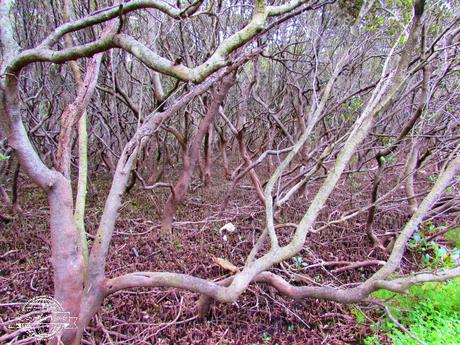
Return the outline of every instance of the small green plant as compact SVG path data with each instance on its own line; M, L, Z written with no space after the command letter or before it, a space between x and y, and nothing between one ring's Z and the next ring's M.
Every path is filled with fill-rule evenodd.
M292 259L294 262L296 269L299 269L303 267L307 267L308 265L308 263L303 261L303 258L300 256L294 256Z
M9 159L11 157L1 154L0 152L0 161L5 161Z
M310 144L313 144L316 140L317 139L317 135L318 134L315 133L311 134L308 140L309 145Z
M386 160L387 165L391 165L395 164L396 160L396 156L394 155L391 155L387 156L387 162Z
M351 309L351 313L355 318L357 323L360 324L364 324L366 320L366 318L364 314L358 307L354 306Z
M437 176L435 175L430 175L428 178L429 182L433 184L436 182L437 178Z
M183 247L184 247L183 243L179 240L178 239L174 239L173 242L173 244L178 252L181 253L185 250L184 249Z
M393 155L389 155L385 157L382 156L380 159L381 163L386 166L388 166L393 165L396 161L396 157Z
M264 333L263 336L263 340L264 344L268 344L271 340L271 336L266 333Z

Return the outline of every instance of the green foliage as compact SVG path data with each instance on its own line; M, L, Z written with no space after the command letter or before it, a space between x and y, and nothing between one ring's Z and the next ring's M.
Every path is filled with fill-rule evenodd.
M376 32L379 27L380 29L383 25L384 21L385 18L382 16L378 16L378 15L369 19L368 27L371 32Z
M396 157L394 155L390 154L391 155L385 156L380 157L380 160L383 165L387 165L388 166L393 165L396 161Z
M364 314L358 307L354 306L351 309L351 313L355 318L356 322L359 324L364 324L366 320L366 318Z
M401 46L405 44L407 40L407 36L408 35L404 34L402 35L401 36L399 42L399 43Z
M351 98L347 103L350 110L351 111L355 111L363 104L363 100L361 97L355 96Z
M430 183L435 184L437 179L437 176L435 175L430 175L428 178L428 179Z
M363 344L366 345L381 345L381 343L377 336L371 336L364 339Z
M455 186L460 182L460 176L456 176L455 179L456 180L453 184L446 187L446 191L450 193L459 188ZM433 184L435 184L437 180L437 175L430 175L428 178L429 182Z
M408 328L411 333L421 340L429 344L438 344L451 345L458 344L458 340L460 332L460 277L446 283L426 283L422 285L416 285L411 288L408 295L395 295L391 291L382 290L375 292L372 297L385 300L391 299L388 305L392 313L398 320L402 324ZM387 318L380 325L378 333L382 334L386 333L395 345L407 345L418 344L409 335L399 330L395 324ZM377 333L371 337L365 339L363 344L380 344Z
M361 97L355 96L351 98L348 101L343 104L344 112L341 117L342 117L341 120L344 121L351 121L353 120L353 116L363 103L363 99Z
M314 143L317 139L317 135L316 133L312 133L308 139L308 144L310 145Z
M393 315L416 337L428 344L444 344L449 345L458 344L458 337L460 333L460 277L445 283L435 282L412 286L407 295L401 295L385 290L379 290L372 295L373 298L385 300ZM423 267L433 270L450 267L454 267L460 255L460 248L451 248L426 239L442 230L446 229L445 225L439 226L429 221L421 224L408 243L408 249L413 253L421 257L419 262ZM365 339L363 344L380 344L379 336L384 334L391 339L392 343L397 345L416 344L418 343L406 333L401 331L387 316L383 322L379 323L374 335ZM445 237L450 241L460 244L460 227L457 227L446 233Z
M303 267L307 267L308 265L308 263L304 262L302 257L300 256L295 256L291 259L293 260L297 270Z
M459 248L460 248L460 227L455 227L447 232L445 235L445 237L447 240L452 242L455 243L456 247Z
M263 336L263 340L264 344L266 344L270 343L271 340L271 336L266 333L264 333Z
M382 143L385 147L389 147L396 143L396 138L392 136L383 136L381 139Z
M422 224L412 237L408 244L408 249L422 256L420 262L422 266L431 269L436 269L454 267L459 256L459 252L457 248L451 249L444 245L439 244L434 241L427 241L426 237L434 234L446 228L446 226L437 226L429 221Z
M9 159L11 157L1 154L0 152L0 161L5 161Z
M439 20L433 21L428 28L429 35L437 36L441 31L443 27L439 24L441 19L446 19L450 18L454 15L455 9L455 5L453 6L446 1L427 0L428 10Z
M356 195L361 195L360 191L359 193L358 191L361 190L362 186L361 182L359 180L359 176L358 178L357 174L352 173L349 177L351 186L354 191L357 191Z

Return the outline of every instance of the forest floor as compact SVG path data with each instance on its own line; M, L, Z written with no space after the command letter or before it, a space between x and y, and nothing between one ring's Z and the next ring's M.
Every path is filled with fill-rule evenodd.
M382 314L381 310L372 305L344 305L332 302L316 300L295 301L278 295L273 289L253 283L235 304L215 303L207 320L198 319L195 311L198 294L171 289L143 289L119 292L106 299L102 309L85 333L85 343L92 344L352 344L361 344L364 338L372 334L372 327ZM165 190L143 191L137 186L125 197L108 258L107 275L111 277L134 271L164 271L183 272L207 279L219 280L231 274L216 263L215 258L224 258L240 268L263 227L264 211L247 181L242 181L231 197L227 208L220 212L222 202L227 193L228 182L220 176L214 176L212 186L205 188L197 182L178 211L172 236L159 236L159 218L167 195ZM0 225L0 304L26 301L35 296L52 294L52 271L50 263L50 242L47 222L48 210L46 195L24 180L21 187L21 202L24 212L12 222ZM364 226L367 212L346 222L329 226L321 232L310 235L302 252L293 259L273 268L273 271L287 277L295 284L351 286L369 277L380 266L370 266L338 272L339 265L308 267L321 262L344 261L386 260L387 254L373 250L365 235ZM346 177L338 186L336 192L322 212L316 224L320 226L341 212L365 205L368 200L370 186L368 180ZM95 234L109 186L109 179L93 178L89 194L86 222L90 238ZM319 182L310 186L304 197L298 197L283 210L279 217L281 222L298 222L306 210L312 197L319 186ZM408 218L403 207L378 214L374 227L380 233L399 230ZM227 241L223 240L219 229L228 222L233 223L238 231L227 235ZM417 262L411 253L402 262L402 271L409 272ZM1 308L1 318L5 320L15 315L15 308ZM287 227L280 234L281 242L286 241L293 230ZM387 337L381 336L381 344L391 343ZM6 330L0 328L0 335Z

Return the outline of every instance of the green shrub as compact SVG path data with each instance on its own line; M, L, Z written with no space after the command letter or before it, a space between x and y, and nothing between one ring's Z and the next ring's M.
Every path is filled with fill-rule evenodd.
M420 285L416 285L411 288L408 295L400 295L384 290L380 290L373 294L374 298L385 300L392 313L414 336L428 344L458 345L460 341L460 277L445 283L427 283ZM379 328L376 335L369 337L364 340L365 345L373 345L380 344L378 338L378 334L386 333L394 345L410 345L418 343L407 334L403 332L390 320L386 318Z

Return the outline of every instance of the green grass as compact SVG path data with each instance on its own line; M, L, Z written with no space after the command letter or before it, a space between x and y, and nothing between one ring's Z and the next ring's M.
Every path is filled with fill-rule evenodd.
M428 344L441 345L456 345L460 344L460 277L445 283L429 283L413 286L407 295L398 295L386 290L380 290L373 294L373 297L381 300L385 300L392 313L398 320L402 324L408 328L411 333L421 340ZM379 335L386 334L391 340L393 345L410 345L418 343L407 334L399 330L395 324L387 317L378 327L374 336L369 337L364 340L364 345L371 345L380 344Z
M460 227L457 227L450 230L445 234L445 238L450 241L454 243L455 243L456 247L459 248L460 248Z

